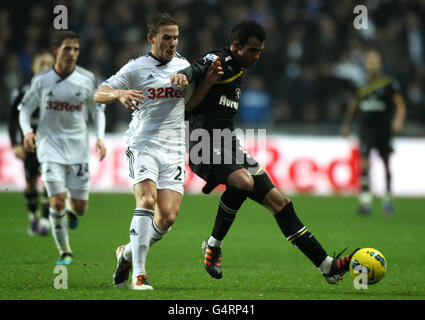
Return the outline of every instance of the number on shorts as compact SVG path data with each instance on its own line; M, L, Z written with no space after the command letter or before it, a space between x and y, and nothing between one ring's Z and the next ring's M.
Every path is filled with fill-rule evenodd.
M182 178L181 178L183 171L182 167L178 166L180 167L177 167L178 172L177 175L173 178L178 181L182 181Z
M82 177L84 174L84 172L88 173L88 165L87 163L85 164L77 164L78 168L77 176L80 177Z

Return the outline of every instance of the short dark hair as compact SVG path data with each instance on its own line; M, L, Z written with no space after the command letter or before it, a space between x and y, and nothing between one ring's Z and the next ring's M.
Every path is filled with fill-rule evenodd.
M244 20L233 27L230 32L231 42L237 41L242 45L240 46L245 46L248 42L248 38L254 37L263 42L266 38L266 34L265 30L261 24L254 20Z
M148 28L148 34L156 35L159 31L160 26L169 25L177 25L178 27L178 22L171 18L171 16L167 13L156 13L148 22L147 26Z
M61 30L55 32L52 37L51 44L52 46L57 47L61 46L62 42L66 39L75 39L79 40L80 36L75 32L71 30Z

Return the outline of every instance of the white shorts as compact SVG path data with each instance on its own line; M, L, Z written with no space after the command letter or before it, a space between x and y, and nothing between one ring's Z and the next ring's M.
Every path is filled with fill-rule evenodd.
M89 196L89 191L91 183L90 178L90 174L88 168L88 163L67 165L56 163L49 162L45 163L41 163L41 175L49 197L61 193L69 191L70 198L80 200L88 200Z
M165 189L175 191L183 195L184 193L184 185L186 176L184 156L173 153L169 153L153 148L151 148L145 145L139 149L135 149L134 147L126 147L126 155L129 171L130 183L132 187L136 184L148 179L152 180L156 185L158 190Z

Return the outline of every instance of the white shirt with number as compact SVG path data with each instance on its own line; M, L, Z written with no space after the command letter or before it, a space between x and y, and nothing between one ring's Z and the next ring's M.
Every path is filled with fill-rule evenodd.
M101 84L106 85L113 89L132 90L137 90L142 91L145 98L144 103L138 105L141 110L135 110L132 114L132 120L126 133L126 146L137 148L142 145L147 144L151 147L169 154L177 153L178 154L185 153L185 125L184 121L185 99L185 90L170 84L170 77L174 74L190 65L188 61L177 54L169 62L162 62L158 60L150 53L130 61L125 65L114 75Z
M104 122L104 105L96 104L93 99L96 88L95 76L89 71L76 65L74 69L67 77L62 77L51 67L39 73L32 79L30 88L24 96L18 108L20 112L20 123L24 135L33 130L29 126L28 119L21 114L30 115L40 106L40 120L36 134L37 138L37 156L40 162L53 162L63 164L71 164L88 163L90 155L89 144L89 132L88 128L89 114L93 119L95 124L97 138L103 139L105 127Z

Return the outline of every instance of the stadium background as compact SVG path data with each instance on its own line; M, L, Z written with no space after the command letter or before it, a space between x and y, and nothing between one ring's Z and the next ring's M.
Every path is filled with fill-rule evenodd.
M362 62L363 52L368 48L376 48L383 54L384 70L399 80L408 109L406 123L401 138L414 137L420 141L425 134L424 90L425 82L425 28L424 24L425 2L417 0L324 1L316 0L290 1L230 1L212 0L138 1L132 0L112 1L108 0L38 1L19 1L0 4L0 113L2 138L3 177L6 173L20 174L9 169L20 165L9 152L5 133L10 113L9 104L11 91L28 80L32 55L48 47L54 19L53 8L60 3L68 8L68 26L81 34L81 52L78 64L94 72L100 82L114 73L129 60L149 51L145 27L148 18L156 11L168 11L180 24L180 39L178 51L190 61L217 47L227 46L229 29L235 22L247 18L256 19L264 25L267 31L267 40L264 53L255 67L247 72L246 85L239 108L238 126L242 128L266 128L269 135L301 135L313 143L318 136L338 137L342 115L356 88L364 82ZM128 111L117 104L107 107L107 134L122 136L130 117ZM355 15L352 10L359 3L368 8L368 29L356 30L353 25ZM408 150L418 150L421 146L412 147L409 143ZM404 153L405 159L413 159L411 154ZM406 161L396 161L406 168ZM7 180L3 179L2 187L7 186ZM18 185L24 184L22 177ZM352 139L353 149L356 142ZM408 175L416 174L411 170Z

